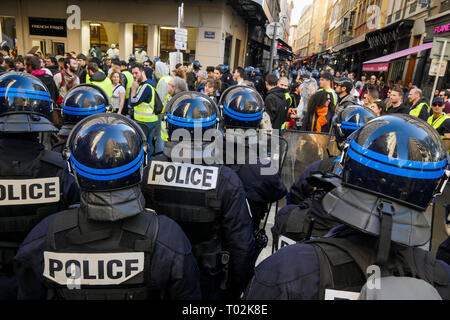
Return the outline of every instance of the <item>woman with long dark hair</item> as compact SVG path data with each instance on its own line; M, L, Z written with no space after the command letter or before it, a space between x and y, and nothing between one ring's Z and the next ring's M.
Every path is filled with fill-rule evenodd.
M331 127L332 119L334 112L330 107L331 97L329 93L325 91L319 91L314 94L310 99L308 103L307 113L306 113L301 130L304 131L319 132L323 132L328 133Z

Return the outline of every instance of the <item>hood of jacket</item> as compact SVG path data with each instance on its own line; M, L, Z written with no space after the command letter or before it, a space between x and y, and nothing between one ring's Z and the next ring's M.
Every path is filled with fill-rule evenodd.
M169 76L169 70L168 66L164 63L160 61L157 61L155 65L155 74L158 79L160 79L165 76Z
M276 88L273 88L267 92L268 96L269 94L273 94L280 98L284 100L286 98L285 95L287 91L288 90L278 87L274 87Z
M100 192L93 192L81 191L81 209L86 213L88 218L97 221L115 221L127 218L138 214L145 210L145 199L142 193L139 185L129 188L120 190Z
M92 81L101 82L106 79L106 74L99 71L95 72L91 77L90 75L90 80Z

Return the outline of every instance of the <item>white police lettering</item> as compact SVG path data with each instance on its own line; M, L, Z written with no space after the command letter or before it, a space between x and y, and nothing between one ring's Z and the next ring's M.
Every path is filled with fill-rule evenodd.
M357 300L361 294L358 292L340 291L338 290L326 289L325 292L325 300Z
M81 285L116 285L124 282L134 277L143 271L144 267L144 252L118 253L104 253L92 254L70 253L59 253L44 251L44 277L54 281L59 284L64 285L71 283L75 280Z
M291 245L296 243L297 242L289 238L282 235L279 238L278 244L278 248L280 249L285 246Z
M17 205L38 204L59 202L60 198L60 186L58 177L52 177L50 178L11 180L0 180L0 206L11 205Z
M152 161L149 173L148 184L153 185L158 185L169 186L202 190L211 190L216 188L219 168L215 167L211 167L182 163L177 163Z

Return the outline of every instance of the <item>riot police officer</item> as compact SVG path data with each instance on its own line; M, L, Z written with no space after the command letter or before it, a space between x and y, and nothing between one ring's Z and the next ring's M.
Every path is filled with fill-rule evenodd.
M330 186L331 191L326 194L322 201L324 211L344 224L333 229L323 238L285 247L258 265L246 295L247 299L269 300L274 299L323 299L330 296L337 300L354 291L356 297L371 273L368 266L379 267L382 279L392 275L421 279L435 287L443 299L450 299L450 266L435 258L434 254L418 248L430 239L431 230L423 213L434 196L436 190L441 190L448 177L445 172L448 162L445 148L438 134L426 123L408 115L395 116L384 116L371 121L355 133L344 155L342 178L317 177L325 184ZM403 298L400 293L396 298Z
M110 107L110 99L103 89L93 84L81 84L71 89L66 95L63 101L62 108L63 125L59 131L57 136L59 141L54 145L52 146L52 150L59 153L62 153L65 147L67 139L72 129L78 122L87 117L94 114L106 112Z
M306 168L292 186L287 197L287 206L283 208L276 214L274 226L272 232L275 248L278 248L285 244L297 241L303 241L310 237L323 236L330 230L340 224L336 219L327 215L323 210L321 201L328 189L316 180L310 178L311 174L315 172L320 172L326 174L341 174L341 156L337 157L332 157L317 161ZM376 117L375 113L371 109L356 105L348 107L333 118L332 131L334 133L338 149L343 152L346 143L351 136L360 128L365 124Z
M231 87L224 92L219 103L222 107L223 119L223 123L225 131L225 142L224 163L237 173L244 185L252 216L253 224L255 231L259 230L261 220L267 212L269 204L281 199L286 195L287 191L281 179L280 173L276 170L263 170L268 169L272 164L259 158L258 153L258 134L264 108L264 102L262 98L254 88L239 85ZM245 155L238 155L242 149ZM234 150L229 150L231 145Z
M164 157L152 161L146 170L143 190L148 206L168 216L178 222L190 240L201 272L201 284L203 298L208 300L225 299L238 299L252 275L255 259L253 228L246 200L246 194L241 181L235 172L226 166L218 165L222 159L215 142L210 143L207 136L214 137L219 134L217 128L220 115L216 104L206 95L196 92L183 92L174 96L166 107L166 124L169 136L169 141L164 148ZM219 146L224 140L215 138Z
M26 235L41 220L52 213L66 208L70 205L79 202L79 191L74 179L67 169L67 164L59 154L46 150L39 140L39 132L54 132L58 131L49 120L53 105L49 92L43 83L32 75L23 73L9 72L0 76L0 257L0 299L16 299L17 284L13 274L13 258Z
M334 133L338 149L342 151L349 136L368 122L376 117L376 115L371 109L358 105L353 105L348 107L334 117L332 125L332 133ZM299 204L312 196L314 189L307 181L307 178L311 172L317 171L326 172L335 172L339 173L339 163L342 157L332 157L317 161L310 165L293 184L287 197L287 204Z
M24 241L15 259L15 269L19 283L19 299L30 299L55 298L73 300L102 299L106 300L183 299L200 299L199 271L188 240L178 225L171 220L145 208L145 202L140 186L148 148L145 135L136 123L120 114L95 114L77 123L68 139L65 153L81 191L81 206L49 216L34 228Z

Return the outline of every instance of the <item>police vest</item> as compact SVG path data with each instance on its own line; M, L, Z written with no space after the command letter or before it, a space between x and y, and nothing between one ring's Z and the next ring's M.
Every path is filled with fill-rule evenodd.
M148 210L129 218L112 222L91 221L80 208L65 211L55 216L50 225L47 236L44 254L44 270L43 275L46 279L46 286L50 289L47 299L86 300L139 300L156 298L160 293L150 290L150 269L152 256L158 232L158 219L155 213Z
M163 81L168 85L171 79L171 77L169 76L163 76L159 81L156 88L156 91L159 92L159 89L161 81ZM170 99L171 97L172 96L168 93L167 93L164 98L162 102L162 103L164 107L162 113L164 113L165 106Z
M423 107L426 106L429 114L430 112L430 107L427 103L423 102L418 105L408 113L413 116L419 117L419 116L421 112Z
M375 265L376 257L376 238L361 242L353 241L343 238L319 238L305 242L313 246L317 255L320 268L319 286L316 298L322 300L350 300L357 299L362 288L371 274L368 274L368 266ZM403 249L395 248L391 249L389 259L381 270L381 276L401 276L422 279L435 287L443 299L449 299L450 295L448 283L448 277L445 270L441 264L437 263L435 254L415 247L408 247Z
M152 95L151 100L152 101L148 102L143 101L140 105L134 107L134 119L138 121L145 122L154 122L158 121L158 116L154 114L155 100L156 92L154 88L150 84L146 83L144 83L139 86L137 90L136 95L138 95L141 89L142 91L145 86L149 86L151 89Z
M134 78L130 72L126 70L121 73L125 76L125 77L127 81L126 84L126 99L129 99L130 91L133 81L134 83Z
M212 275L220 273L222 267L219 262L222 253L220 226L221 201L217 188L220 167L167 162L152 161L149 166L147 184L143 187L147 205L151 206L156 211L167 216L177 222L181 227L190 241L200 269Z
M0 273L4 272L8 274L12 271L12 262L19 246L26 236L38 222L44 218L61 210L66 206L61 196L62 192L61 178L64 170L68 165L61 157L61 155L50 151L44 150L37 158L27 163L0 161Z

